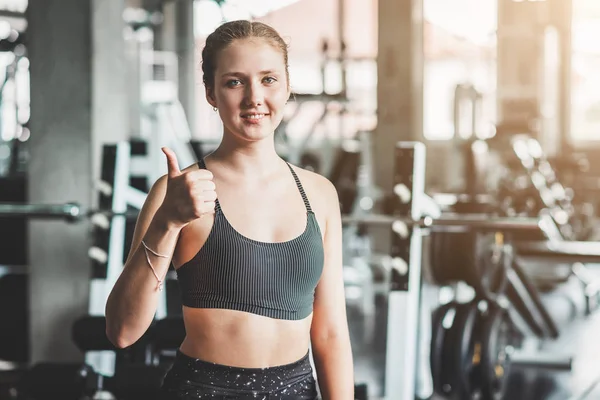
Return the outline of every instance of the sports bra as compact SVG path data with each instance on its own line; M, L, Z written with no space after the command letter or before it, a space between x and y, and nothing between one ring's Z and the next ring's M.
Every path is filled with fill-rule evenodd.
M324 250L321 232L317 221L301 183L292 167L288 165L307 210L307 223L304 232L295 238L285 242L261 242L246 237L234 229L225 216L217 199L215 203L215 212L214 223L206 241L197 254L176 270L183 306L195 308L216 308L243 311L277 319L296 320L304 319L312 313L315 289L323 271L324 261ZM198 164L199 168L207 169L202 159Z

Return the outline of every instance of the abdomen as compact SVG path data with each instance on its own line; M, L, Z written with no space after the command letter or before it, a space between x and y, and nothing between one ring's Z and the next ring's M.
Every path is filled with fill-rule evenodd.
M184 307L183 311L186 328L186 337L181 347L181 351L188 356L211 362L238 367L255 368L261 368L287 364L297 361L306 355L309 345L312 314L303 320L279 320L243 312L223 309L197 309Z

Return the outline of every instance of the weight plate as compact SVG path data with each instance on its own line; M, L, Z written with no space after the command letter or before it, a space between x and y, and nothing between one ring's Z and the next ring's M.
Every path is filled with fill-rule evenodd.
M446 268L447 262L444 258L446 254L445 245L445 239L448 235L440 232L431 232L429 240L430 262L432 276L435 283L441 286L447 285L452 283L451 279L448 277Z
M509 256L502 248L496 249L494 233L468 232L434 232L431 236L430 258L433 278L438 285L446 285L461 281L466 283L474 288L479 298L495 300L498 294L504 293L507 284L506 265L510 263Z
M465 254L469 254L472 251L470 246L465 247L465 241L468 245L468 240L465 239L466 233L460 232L432 232L430 236L430 256L431 270L434 281L441 286L449 285L456 282L465 280L464 267L465 261Z
M505 378L508 374L509 361L507 355L507 348L511 345L512 327L508 312L503 308L494 302L490 302L488 309L481 317L481 328L479 331L479 341L481 344L481 362L480 371L481 393L483 399L501 399L504 386Z
M450 265L452 279L456 282L461 281L468 283L471 279L472 272L473 268L471 264L473 263L474 246L475 234L468 232L455 232L448 236L449 241L447 245L445 259L447 259Z
M444 321L449 311L453 309L458 303L451 302L440 306L432 313L432 329L431 338L430 361L430 365L434 389L436 393L443 395L444 393L444 388L447 382L444 382L442 374L444 363L444 344L448 328L444 326Z
M463 304L456 308L456 314L452 328L454 341L453 346L453 360L448 365L453 375L453 381L454 387L452 391L459 399L467 399L472 395L473 389L471 384L479 361L475 351L476 341L476 331L479 318L479 311L477 307L477 301Z
M441 309L438 315L438 324L434 328L439 331L432 334L436 348L432 355L432 371L436 371L436 380L434 377L434 389L437 394L446 397L463 399L469 390L469 385L471 372L472 334L477 315L477 309L475 303L462 303L450 302L447 309ZM439 337L439 332L443 332L443 341Z

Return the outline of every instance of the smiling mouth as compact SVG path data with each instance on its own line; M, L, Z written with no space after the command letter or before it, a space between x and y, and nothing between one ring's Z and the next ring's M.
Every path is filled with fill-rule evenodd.
M242 115L242 118L250 120L255 120L255 121L263 119L264 117L268 115L269 114L244 114L246 115Z

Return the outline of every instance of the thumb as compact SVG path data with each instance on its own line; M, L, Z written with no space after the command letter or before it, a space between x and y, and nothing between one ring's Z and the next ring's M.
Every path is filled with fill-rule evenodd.
M167 161L168 175L169 178L173 178L181 175L181 173L176 155L172 150L166 147L164 147L161 149L166 156Z

